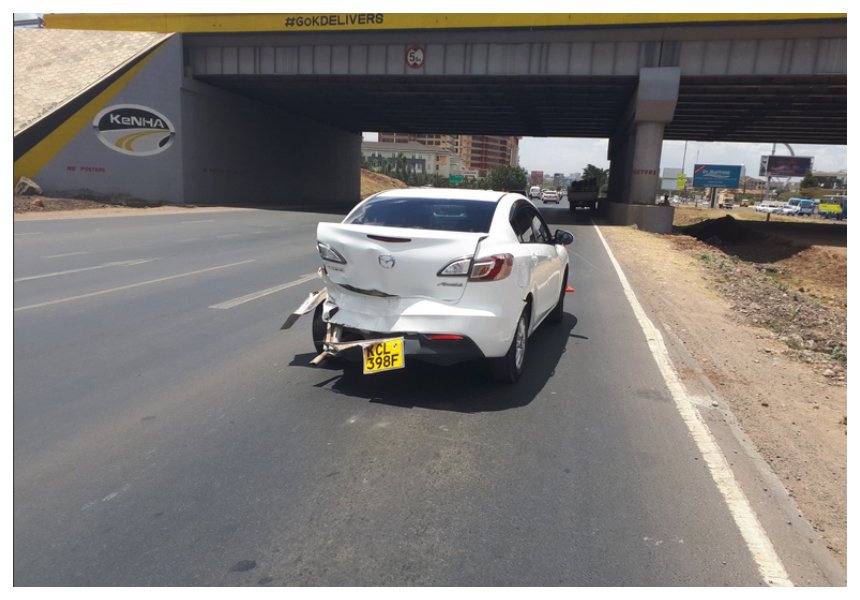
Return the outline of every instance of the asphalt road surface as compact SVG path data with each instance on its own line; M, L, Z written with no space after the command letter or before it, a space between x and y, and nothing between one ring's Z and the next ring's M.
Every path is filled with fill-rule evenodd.
M317 286L316 221L340 219L334 215L273 211L234 211L15 222L14 236L14 584L21 586L296 586L300 585L569 586L766 585L673 402L594 227L586 222L565 226L574 233L572 284L561 325L544 325L531 339L524 378L514 387L493 383L479 363L446 368L410 364L405 371L368 376L331 366L313 367L309 316L285 332L279 329L286 317ZM564 208L543 210L558 222L568 214Z

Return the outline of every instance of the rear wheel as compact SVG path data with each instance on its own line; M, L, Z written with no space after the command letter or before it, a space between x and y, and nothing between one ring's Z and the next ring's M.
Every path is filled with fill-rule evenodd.
M563 319L564 302L567 286L568 273L566 269L563 276L561 288L558 301L556 305L548 315L546 319L548 323L555 324L561 323Z
M323 353L323 342L325 338L327 328L327 324L322 320L323 304L321 303L316 308L313 315L312 324L312 338L317 354Z
M490 365L493 376L497 381L508 383L516 383L522 374L528 341L529 309L528 304L518 319L513 340L509 349L505 356L499 358L491 359Z

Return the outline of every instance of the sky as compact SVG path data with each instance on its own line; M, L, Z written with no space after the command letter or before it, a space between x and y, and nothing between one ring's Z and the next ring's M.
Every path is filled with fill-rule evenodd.
M589 163L602 168L609 168L607 157L608 141L603 139L543 138L527 137L520 140L520 165L528 171L539 170L550 173L570 173L582 170ZM758 178L760 157L772 154L773 144L751 143L687 142L686 155L684 149L685 141L664 141L661 156L661 173L664 168L683 168L688 177L693 175L693 164L741 165L746 167L746 175ZM827 172L847 170L847 146L827 146L792 144L791 148L796 156L814 156L813 170ZM786 146L777 143L775 155L791 155Z

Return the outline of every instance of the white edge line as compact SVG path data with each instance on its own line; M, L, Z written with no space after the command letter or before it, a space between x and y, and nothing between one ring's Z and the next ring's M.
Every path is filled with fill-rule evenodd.
M634 292L599 228L593 225L615 269L627 298L644 333L655 360L679 412L698 448L719 490L723 496L735 522L765 582L770 586L794 586L771 542L734 475L727 461L706 424L692 402L672 363L660 332L646 315Z
M68 302L124 290L151 284L180 278L249 263L255 261L255 259L247 260L198 270L132 284L71 297L54 300L31 305L14 308L14 312L22 311L56 304Z
M311 273L303 276L296 280L276 286L255 292L236 298L220 303L212 305L208 308L219 309L229 309L247 302L296 286L309 281L318 277L318 273Z

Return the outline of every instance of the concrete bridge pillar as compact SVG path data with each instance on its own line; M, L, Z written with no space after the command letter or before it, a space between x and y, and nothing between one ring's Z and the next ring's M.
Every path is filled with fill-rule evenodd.
M671 122L677 102L680 79L680 67L641 68L638 88L621 126L609 143L610 175L610 195L609 218L615 224L636 224L644 230L670 232L674 210L670 207L657 206L655 202L658 190L660 164L664 129L667 123Z
M633 117L635 131L633 138L634 149L630 175L631 181L628 202L635 204L653 204L658 189L659 173L664 128L666 124L672 121L679 93L680 67L641 68L639 83L635 99L635 107Z

